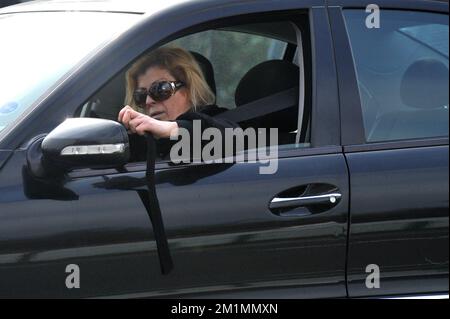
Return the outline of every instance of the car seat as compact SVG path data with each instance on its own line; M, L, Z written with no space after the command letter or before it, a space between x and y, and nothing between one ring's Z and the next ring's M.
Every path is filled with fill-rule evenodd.
M369 141L379 141L448 136L448 113L449 93L448 89L449 81L449 69L444 63L438 60L429 58L416 61L408 67L403 76L400 87L400 94L403 104L408 107L384 114L377 120L368 138Z
M291 62L280 60L270 60L257 65L248 71L241 80L237 87L235 94L236 110L239 113L239 108L250 103L275 95L293 89L295 93L291 100L289 107L278 109L274 108L274 111L239 123L242 128L252 127L257 128L266 128L268 132L270 128L278 128L279 140L279 144L288 144L295 143L295 139L298 122L298 105L299 83L299 67Z

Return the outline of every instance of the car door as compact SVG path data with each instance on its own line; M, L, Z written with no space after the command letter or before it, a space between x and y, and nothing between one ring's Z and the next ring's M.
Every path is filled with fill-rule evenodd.
M167 163L160 163L156 176L158 196L163 215L174 265L173 271L166 276L158 276L159 268L155 268L151 276L144 277L150 290L137 296L154 296L156 291L160 294L181 296L214 297L344 297L346 293L342 280L345 276L346 230L348 207L348 176L344 158L339 146L337 116L330 116L327 121L323 113L337 115L337 99L320 108L320 101L313 112L312 146L304 147L290 144L281 146L277 161L277 170L271 174L262 174L260 162L238 161L234 163L212 164L198 163L174 166ZM315 57L319 69L313 73L320 74L321 81L335 77L332 67L332 57L329 42L324 40L329 32L324 22L326 17L324 8L315 8L311 14L316 25L310 29L320 30L314 44L323 55ZM336 205L320 203L269 208L276 197L286 201L291 197L304 199L332 195L341 196ZM324 89L331 94L336 93L336 82L331 80L323 86L316 85L317 91ZM138 172L136 176L143 176L145 164L136 163L129 166ZM252 20L256 30L258 15ZM242 52L253 49L249 43ZM240 19L240 28L245 23L245 19Z
M242 14L264 15L276 9L294 15L300 10L308 18L311 42L310 53L311 138L308 147L286 144L272 160L277 161L277 170L272 174L260 174L261 163L240 161L229 164L212 164L198 163L174 166L167 163L156 164L156 187L174 266L169 274L162 275L152 225L140 196L146 190L145 163L130 163L121 169L95 170L88 168L74 171L55 181L36 183L26 170L30 142L23 144L7 161L1 172L2 188L11 195L1 201L1 239L9 248L1 252L1 296L127 297L181 296L254 297L346 297L345 275L349 190L347 165L340 144L338 92L328 20L323 1L310 0L299 3L288 1L262 1L241 4L213 2L180 7L140 24L103 51L62 86L14 132L16 140L30 141L40 134L49 132L67 116L74 115L76 109L118 72L152 45L201 23L211 23L219 19L233 19ZM66 286L66 279L73 264L80 270L80 288L70 289ZM280 209L268 208L277 196L284 203ZM188 17L167 23L173 14ZM299 203L290 207L289 200L292 196ZM14 144L9 134L3 142ZM161 32L147 32L158 28ZM45 115L47 121L38 121Z
M366 8L356 1L333 1L329 10L337 51L338 76L348 80L340 83L341 91L346 93L341 96L343 138L344 150L350 173L351 217L348 270L348 287L350 297L363 296L448 294L448 226L449 221L448 204L448 168L448 3L416 1L402 2L378 1L379 8ZM379 19L379 27L373 27L373 19Z

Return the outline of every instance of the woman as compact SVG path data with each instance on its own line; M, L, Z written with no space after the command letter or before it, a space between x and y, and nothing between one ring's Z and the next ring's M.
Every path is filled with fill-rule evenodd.
M226 110L213 105L215 97L205 80L204 76L194 57L184 49L171 47L163 47L153 51L136 62L128 71L126 75L127 86L126 93L126 105L119 113L118 120L124 124L131 132L141 135L149 133L159 139L158 146L162 156L167 154L173 144L178 141L168 139L172 136L178 136L178 130L182 128L187 129L193 137L193 120L199 120L202 130L212 127L218 128L223 133L226 128L234 128L239 126L229 120L219 119L211 117Z

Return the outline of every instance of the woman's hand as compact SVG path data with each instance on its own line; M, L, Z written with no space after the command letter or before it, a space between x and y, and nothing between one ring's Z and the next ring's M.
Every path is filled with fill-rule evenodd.
M143 136L147 132L152 134L158 138L168 138L172 135L176 136L178 132L178 126L176 122L162 121L155 119L151 117L138 112L133 109L127 105L119 112L118 121L124 124L125 127L132 132Z

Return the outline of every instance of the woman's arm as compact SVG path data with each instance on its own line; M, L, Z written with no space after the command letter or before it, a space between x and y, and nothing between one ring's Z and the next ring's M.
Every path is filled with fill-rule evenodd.
M126 106L120 111L118 120L124 124L127 129L139 135L145 135L145 133L151 133L160 140L157 143L159 150L159 156L162 158L166 157L173 145L179 141L180 137L178 134L180 128L186 129L189 133L191 146L193 150L194 127L195 123L201 126L201 133L208 128L215 128L220 131L222 140L222 154L225 154L225 147L226 143L225 136L225 129L230 128L239 128L238 124L228 120L211 116L202 112L187 112L181 115L174 121L160 121L133 110L130 106ZM200 143L202 148L210 141L201 139ZM170 139L171 135L176 138Z
M223 136L225 136L225 128L237 128L240 126L235 123L226 119L213 117L205 112L188 112L183 114L176 119L176 124L177 122L179 128L183 128L188 130L192 137L193 131L194 120L201 125L201 132L208 128L214 128L219 129Z
M151 117L138 112L133 109L129 106L125 106L119 113L118 120L119 122L123 123L125 127L133 133L140 135L145 135L145 133L150 133L158 138L170 138L171 135L176 136L178 135L178 124L175 122L166 121L162 121L155 119Z

